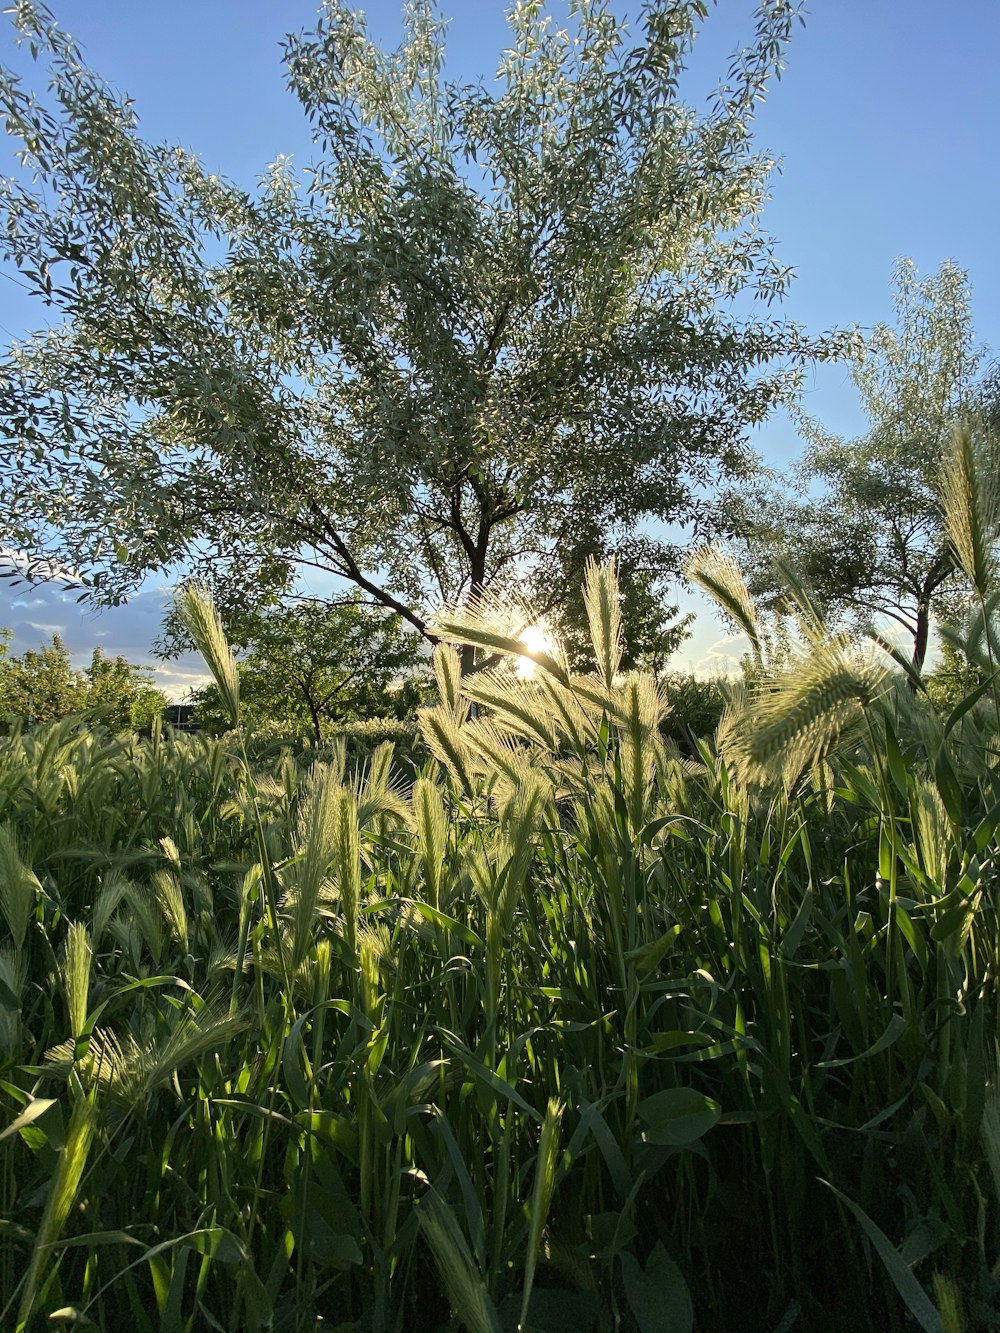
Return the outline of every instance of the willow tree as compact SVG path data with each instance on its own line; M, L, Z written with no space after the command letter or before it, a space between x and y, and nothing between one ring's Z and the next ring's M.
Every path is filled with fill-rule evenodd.
M528 588L542 610L587 554L606 553L652 520L700 522L706 486L747 466L746 431L789 392L798 365L836 349L736 297L772 301L789 281L759 223L772 162L751 143L752 113L781 64L797 5L767 0L754 12L752 35L703 113L684 105L677 86L707 7L701 0L649 0L632 33L601 0L577 0L565 28L545 16L537 0L515 3L496 82L458 86L444 77L444 26L429 0L406 4L402 46L388 54L371 40L362 15L328 0L312 30L286 40L287 79L312 127L316 159L300 172L279 158L253 192L208 173L188 151L144 142L133 106L84 66L77 48L42 6L21 0L12 13L26 69L47 63L51 92L33 95L26 72L4 72L0 92L8 129L21 144L24 173L2 183L0 244L54 315L49 328L10 347L0 381L3 462L13 479L4 492L0 538L24 571L78 570L91 597L121 601L152 571L195 567L225 604L257 603L289 591L305 567L330 571L425 633L428 608L478 589ZM670 543L643 540L644 586L674 564Z
M979 445L995 470L1000 439L976 383L983 355L974 338L966 272L947 261L936 274L921 278L911 259L898 262L892 282L896 324L877 323L851 372L869 427L860 438L844 439L801 413L798 419L807 446L792 487L758 482L729 496L725 507L758 591L781 593L770 563L775 555L792 562L806 576L826 612L860 628L886 621L908 640L915 671L923 670L936 608L962 591L961 573L949 540L939 481L942 463L956 426L975 420Z

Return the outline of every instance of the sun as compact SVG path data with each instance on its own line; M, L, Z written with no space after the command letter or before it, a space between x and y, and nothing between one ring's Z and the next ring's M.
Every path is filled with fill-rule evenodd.
M519 635L519 641L531 656L522 656L517 659L516 670L519 675L527 678L533 676L537 669L537 662L532 659L542 655L553 655L556 648L555 640L547 626L542 623L534 623L527 626Z

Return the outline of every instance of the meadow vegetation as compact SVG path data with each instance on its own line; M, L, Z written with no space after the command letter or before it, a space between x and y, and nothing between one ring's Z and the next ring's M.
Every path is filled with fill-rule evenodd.
M250 759L242 735L121 737L72 719L11 734L0 750L0 1095L7 1117L0 1139L0 1325L19 1330L67 1322L111 1330L611 1330L977 1330L1000 1319L1000 1091L997 1087L998 857L996 504L980 479L974 439L958 434L943 474L950 538L978 608L950 637L981 681L942 717L914 674L823 629L804 586L788 571L788 601L798 609L797 646L778 652L732 561L706 549L690 570L748 630L756 663L745 685L734 686L718 732L684 755L661 731L671 700L653 675L620 672L621 622L613 565L588 567L584 592L596 670L578 677L554 644L528 673L510 668L525 652L505 608L481 600L438 619L437 698L418 718L431 757L416 771L395 766L392 743L376 745L365 762ZM179 608L235 721L240 678L210 599L189 587ZM489 670L462 676L459 646L496 657Z

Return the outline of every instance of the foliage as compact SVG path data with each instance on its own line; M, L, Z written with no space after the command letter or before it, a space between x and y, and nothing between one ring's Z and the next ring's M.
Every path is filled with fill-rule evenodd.
M148 729L156 718L161 716L167 704L166 696L153 683L152 669L135 665L119 655L109 659L99 647L94 649L90 666L86 672L87 684L86 707L99 709L102 721L113 731L142 730Z
M924 665L934 609L955 575L939 484L939 470L953 427L976 408L975 382L981 356L973 340L966 273L946 262L934 277L920 279L911 260L898 264L893 283L897 328L876 324L864 356L853 365L852 374L870 424L867 435L857 440L840 439L803 414L798 418L808 447L799 469L799 489L750 489L729 514L760 590L779 588L767 566L776 553L798 564L830 616L846 613L857 625L885 616L912 640L912 663L919 672ZM997 436L985 430L980 440L995 458Z
M322 743L337 725L353 719L412 716L421 698L419 676L421 639L398 617L354 603L331 604L310 602L274 609L252 618L245 618L233 636L240 646L238 658L240 717L254 731L271 722L291 734L308 728L316 745ZM228 729L231 720L214 684L195 692L197 724L218 731Z
M792 392L804 362L843 350L845 338L811 339L781 320L730 313L740 294L771 303L789 281L758 224L772 162L750 140L755 107L780 69L798 4L766 0L707 112L683 104L677 85L707 6L700 0L649 0L631 34L603 0L583 0L560 27L532 0L512 5L510 41L495 82L456 86L444 76L443 26L429 0L406 4L401 48L385 54L343 0L326 3L313 30L287 39L288 81L313 129L318 159L303 175L279 157L252 195L206 171L187 152L143 141L134 108L87 69L42 5L24 0L11 11L22 50L48 66L53 94L39 99L13 68L0 76L0 103L24 161L24 176L3 182L0 246L62 322L10 348L0 376L1 462L18 483L4 493L3 532L28 569L78 571L93 597L117 600L153 571L184 563L212 581L227 612L257 607L292 588L300 562L332 572L425 632L428 607L481 588L531 590L539 613L554 611L588 555L612 552L646 518L702 524L706 484L747 470L746 430ZM644 562L658 577L676 566L671 544L651 542Z
M42 722L53 720L79 711L86 706L87 682L83 675L72 668L69 652L59 635L55 633L50 644L27 650L19 657L9 657L9 636L2 642L3 654L0 658L0 698L5 716L15 715Z
M771 1331L798 1324L818 1333L987 1330L999 1319L1000 1111L996 1041L1000 935L992 886L1000 845L995 714L966 709L944 727L922 699L819 630L801 651L807 672L781 670L732 701L716 745L701 742L697 760L670 758L660 736L667 701L651 676L620 673L620 612L611 570L590 568L586 598L597 673L575 676L558 646L527 677L503 664L463 680L454 648L436 650L439 702L420 716L435 761L403 789L384 746L355 771L339 755L308 770L283 755L269 771L247 763L239 736L121 738L68 721L13 736L0 749L0 968L3 974L0 1280L6 1325L84 1316L106 1330L315 1328L504 1329ZM467 607L438 618L442 635L504 651L498 629ZM205 603L192 604L211 670L225 683L232 662Z
M36 650L27 650L19 657L9 656L9 631L0 631L0 717L19 717L38 723L56 720L86 709L95 709L104 724L114 731L140 730L149 727L166 706L166 698L152 683L151 669L134 665L120 656L109 659L96 647L87 671L77 671L72 666L69 651L59 635L53 635L51 643Z
M665 734L676 742L686 754L696 752L695 741L714 737L725 707L729 684L724 677L699 677L689 672L669 671L660 676L660 683L670 707L670 712L666 720Z

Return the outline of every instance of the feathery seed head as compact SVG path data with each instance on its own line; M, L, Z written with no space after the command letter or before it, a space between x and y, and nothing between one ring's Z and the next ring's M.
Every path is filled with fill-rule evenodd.
M209 589L196 581L187 581L174 595L179 616L209 668L234 727L239 724L239 677L234 657L227 641L222 623Z

